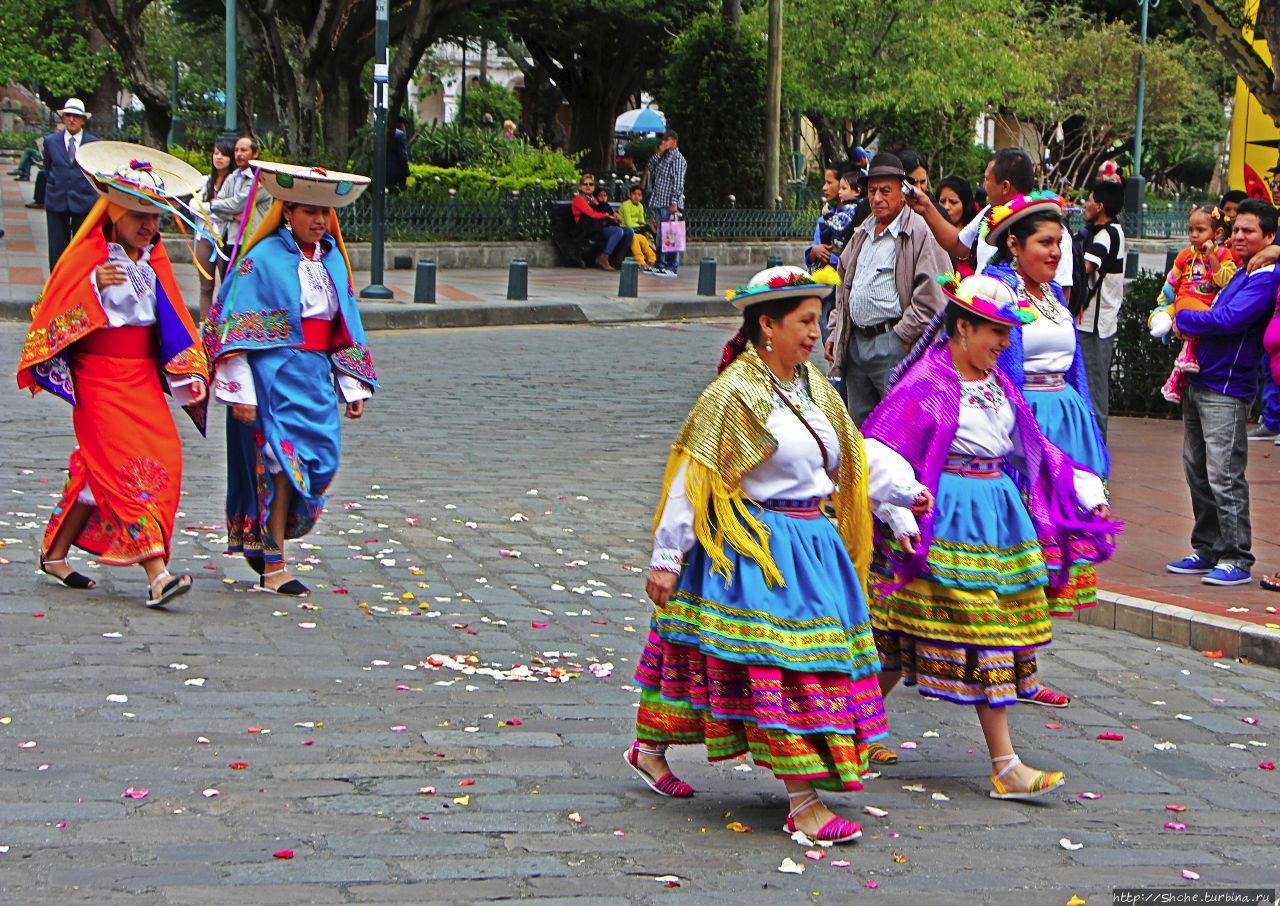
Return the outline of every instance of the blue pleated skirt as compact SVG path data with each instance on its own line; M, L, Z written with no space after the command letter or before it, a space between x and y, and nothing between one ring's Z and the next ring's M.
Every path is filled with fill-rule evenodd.
M1057 390L1025 390L1024 396L1042 432L1049 441L1060 449L1075 462L1103 478L1107 478L1106 454L1098 437L1094 412L1070 383Z
M769 588L758 564L726 546L725 552L734 566L730 580L711 572L712 561L699 544L690 551L676 589L667 605L656 610L652 628L663 641L698 648L705 654L737 663L811 672L834 671L858 678L879 672L863 586L835 528L826 517L802 518L761 508L754 514L769 530L769 550L786 584Z

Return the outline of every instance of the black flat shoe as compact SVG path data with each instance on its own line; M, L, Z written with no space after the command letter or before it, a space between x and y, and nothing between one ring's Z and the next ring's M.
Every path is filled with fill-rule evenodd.
M143 601L148 608L159 608L164 606L172 600L185 594L191 589L193 581L189 575L174 577L167 571L149 583L149 596ZM152 596L155 591L156 583L164 581L158 594Z
M47 560L42 555L39 560L39 570L46 575L54 579L66 587L78 590L88 590L95 587L95 581L74 570L64 576L59 576L48 571L46 567L51 563L67 563L66 559Z
M266 583L266 573L259 579L259 589L266 592L283 596L298 597L310 594L310 589L302 583L296 579L291 579L277 587L269 587Z

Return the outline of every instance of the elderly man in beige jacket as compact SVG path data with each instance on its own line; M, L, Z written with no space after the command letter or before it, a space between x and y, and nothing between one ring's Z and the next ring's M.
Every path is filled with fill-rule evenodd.
M843 378L844 399L854 422L860 425L885 395L889 372L899 363L937 312L943 308L945 299L935 278L952 269L950 258L935 239L923 218L906 206L903 181L907 177L900 160L892 154L876 154L863 181L872 215L858 228L840 256L837 269L840 277L829 322L830 332L825 351L831 379Z

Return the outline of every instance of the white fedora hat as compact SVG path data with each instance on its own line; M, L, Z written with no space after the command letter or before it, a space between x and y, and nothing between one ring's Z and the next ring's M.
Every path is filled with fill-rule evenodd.
M309 167L279 162L254 160L250 164L258 169L263 188L274 198L293 203L321 207L343 207L355 201L370 183L369 177L315 167Z
M174 156L143 145L114 141L94 141L83 144L77 152L76 161L96 189L114 203L124 208L145 213L159 213L172 207L164 200L191 197L198 189L204 179L195 168Z
M83 101L78 98L72 97L67 100L63 108L57 111L60 115L69 114L78 115L87 119L91 118L92 114L86 111Z

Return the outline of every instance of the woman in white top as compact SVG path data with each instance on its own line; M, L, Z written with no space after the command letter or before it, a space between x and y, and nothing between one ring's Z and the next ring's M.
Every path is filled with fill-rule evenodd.
M744 313L743 327L725 349L719 377L702 392L672 449L654 527L654 545L647 590L655 606L648 639L635 675L642 690L634 743L625 754L627 762L654 792L684 798L695 790L672 774L664 753L670 744L704 744L710 761L749 755L783 782L792 800L784 831L801 831L824 842L847 842L859 837L862 828L831 813L815 790L860 790L869 745L886 735L865 595L871 528L862 440L830 383L807 361L818 339L822 299L832 291L798 267L766 269L728 296ZM838 527L834 527L819 507L829 497L834 503ZM916 499L890 495L895 501L912 507Z
M951 302L945 311L945 333L912 361L864 425L872 473L884 475L872 489L872 504L883 527L881 551L885 582L876 588L871 613L877 646L883 662L882 687L886 695L900 678L929 697L975 706L992 760L992 797L1004 799L1035 798L1063 784L1062 772L1031 770L1014 754L1006 707L1038 689L1034 651L1051 640L1046 587L1061 587L1067 571L1049 568L1041 548L1052 542L1071 559L1103 560L1111 552L1109 510L1100 478L1075 464L1045 439L1016 385L995 364L1009 344L1011 331L1031 318L1030 308L994 277L975 276L943 286ZM877 490L883 487L933 492L937 502L933 513L914 514Z
M287 572L284 556L284 541L307 535L322 512L327 492L340 463L341 436L338 403L347 419L359 419L378 384L365 339L349 265L334 209L355 199L369 182L366 177L286 164L254 162L276 202L235 261L204 326L205 347L216 367L215 394L228 408L228 552L241 553L260 576L261 590L299 597L310 590Z
M233 182L229 178L233 168L234 143L220 136L215 142L211 154L212 169L196 199L196 207L204 209L208 217L207 226L211 229L212 237L199 239L196 244L196 260L200 283L199 311L202 320L208 315L214 296L216 278L220 278L225 270L225 260L215 254L225 240L226 224L210 207L215 200L228 198L233 190Z
M158 607L189 591L191 576L172 577L167 568L181 485L182 444L163 396L166 391L181 403L203 431L209 366L184 304L159 232L160 211L174 212L172 199L192 194L200 174L180 160L143 146L106 141L86 144L76 158L102 196L58 262L36 306L20 364L18 385L52 392L72 404L77 447L71 452L66 485L48 524L42 544L40 569L70 588L91 589L95 583L72 568L66 560L72 544L92 553L101 565L142 565L148 579L147 606Z

